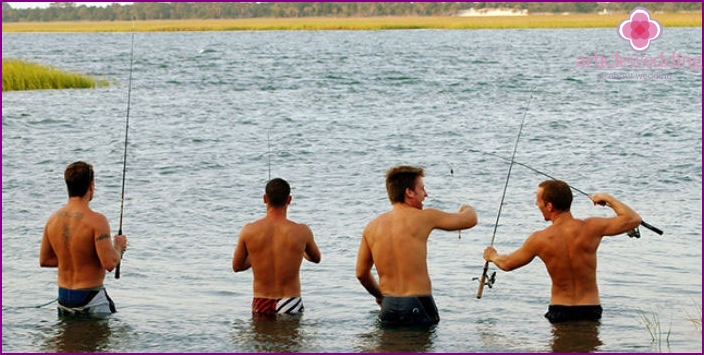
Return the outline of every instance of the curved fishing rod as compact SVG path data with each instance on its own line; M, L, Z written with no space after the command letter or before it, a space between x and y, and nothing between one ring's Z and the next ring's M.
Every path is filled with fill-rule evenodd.
M122 235L123 216L124 208L125 182L128 140L129 124L129 118L131 98L131 94L133 71L134 45L135 27L135 23L133 20L133 26L131 40L131 45L130 64L128 86L128 92L126 114L124 149L123 164L121 197L118 235ZM115 278L120 279L120 272L121 262L116 265ZM120 257L124 254L123 250Z
M558 180L558 179L548 174L534 168L528 165L514 160L512 163L515 164L520 165L534 172L554 180ZM641 225L646 228L649 229L659 235L663 235L664 232L660 229L642 220L641 221ZM475 152L493 156L507 161L509 160L497 154L482 151L474 149L467 149L467 151ZM579 193L589 198L589 194L573 186L568 184L569 187ZM635 232L635 235L639 236L638 232Z
M495 224L493 231L490 245L493 246L498 225L508 185L515 156L528 110L531 101L533 97L534 90L532 90L527 104L524 113L514 147L505 183L499 207ZM487 273L489 265L489 261L485 261L482 275L479 282L479 286L477 294L477 298L480 299L483 294L484 285L487 284L491 288L493 284L495 276L495 272L491 277L487 277Z

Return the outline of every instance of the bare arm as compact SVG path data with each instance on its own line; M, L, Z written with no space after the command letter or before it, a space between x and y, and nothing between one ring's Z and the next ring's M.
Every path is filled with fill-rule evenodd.
M425 211L432 214L432 218L435 220L435 224L437 228L450 231L472 228L478 223L478 218L474 209L468 205L461 205L458 212L454 213L449 213L433 209L426 209Z
M40 250L39 262L41 267L58 267L58 258L50 243L48 236L46 227L45 227L42 239Z
M612 196L607 194L600 193L589 196L595 205L609 206L613 209L617 216L610 218L592 218L588 219L589 223L597 226L602 236L611 236L621 234L637 227L641 222L641 217L628 206Z
M99 259L103 268L108 271L112 271L120 262L122 253L126 248L126 237L122 235L115 236L113 241L110 236L110 228L107 219L102 215L98 215L94 235L95 248Z
M236 248L234 252L232 263L232 268L234 272L244 271L250 268L251 266L248 253L244 239L243 235L244 229L238 239L238 243Z
M363 236L361 241L357 259L356 272L356 276L361 284L371 295L375 297L378 304L381 304L383 297L378 284L371 273L371 269L374 263L370 250L365 238Z
M315 242L313 234L309 227L305 226L306 231L309 235L308 241L306 244L306 248L304 252L304 258L309 261L315 263L319 263L321 260L321 253L316 243Z
M531 262L537 254L534 247L532 245L532 236L525 241L523 245L513 252L509 254L501 255L491 246L487 247L484 252L484 259L487 261L492 262L503 271L510 271L523 266Z

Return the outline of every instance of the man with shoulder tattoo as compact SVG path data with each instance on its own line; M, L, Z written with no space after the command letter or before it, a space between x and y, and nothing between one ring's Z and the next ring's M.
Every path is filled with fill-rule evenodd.
M47 221L42 238L39 260L41 267L58 267L58 312L60 316L82 315L92 317L102 317L116 312L115 306L102 285L107 271L111 271L120 263L122 253L127 249L127 238L123 235L110 236L110 226L105 216L92 210L89 206L95 191L94 173L92 165L79 161L71 164L66 168L64 175L69 197L67 203L53 214Z

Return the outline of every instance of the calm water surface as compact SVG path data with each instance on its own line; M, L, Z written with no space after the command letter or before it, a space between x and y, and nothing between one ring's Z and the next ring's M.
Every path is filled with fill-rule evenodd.
M92 206L107 216L115 232L118 228L131 34L2 34L3 58L19 58L108 79L112 85L102 89L16 92L2 93L2 350L9 352L559 352L701 352L702 70L653 70L669 79L599 79L604 72L575 68L576 57L617 52L636 55L611 29L583 30L136 33L128 151L124 229L130 244L119 281L109 274L105 285L120 311L110 319L92 322L62 322L55 317L56 271L38 267L38 252L45 219L67 199L62 174L66 164L81 159L95 164L97 191ZM477 282L483 264L482 251L490 241L509 163L478 150L510 158L525 109L526 119L515 160L562 179L587 192L609 192L635 208L646 221L666 231L663 237L641 228L642 238L606 237L599 251L598 279L605 313L601 324L555 327L544 320L551 285L541 260L510 273L498 272L496 285L476 300ZM369 220L388 209L383 173L397 163L426 167L427 206L453 211L466 202L478 209L480 225L461 234L435 231L429 241L429 270L442 322L429 332L379 329L374 322L379 308L354 277L354 264L361 231ZM290 218L310 224L324 257L319 265L304 263L301 274L306 312L302 319L261 323L250 318L252 272L233 274L230 262L240 227L265 213L261 197L270 173L287 179L294 187ZM532 231L546 227L533 203L535 187L545 177L514 165L494 245L501 253L515 249ZM702 54L701 29L666 29L648 53ZM578 217L611 216L610 210L592 206L587 198L576 194L572 212ZM651 338L647 320L662 326Z

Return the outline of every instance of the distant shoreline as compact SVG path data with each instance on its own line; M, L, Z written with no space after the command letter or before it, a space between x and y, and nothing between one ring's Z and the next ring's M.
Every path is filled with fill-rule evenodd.
M627 14L598 15L594 14L576 14L560 15L549 15L510 16L502 17L385 17L345 18L321 17L291 18L206 19L126 21L32 22L2 23L2 32L131 32L134 24L134 31L141 32L208 31L310 30L390 30L413 29L554 29L581 28L614 28L622 21L628 18ZM702 12L691 13L664 13L654 14L653 18L661 23L663 27L702 27Z

